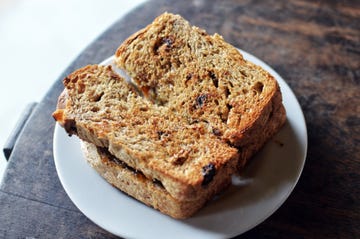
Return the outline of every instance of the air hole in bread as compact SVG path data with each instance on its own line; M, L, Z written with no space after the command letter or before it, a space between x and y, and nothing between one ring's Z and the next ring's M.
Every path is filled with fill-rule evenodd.
M158 139L161 140L169 136L169 133L168 133L164 131L159 130L159 131L156 132L158 136Z
M214 73L215 72L209 71L209 73L208 73L210 78L211 78L212 81L214 86L217 88L218 88L218 79Z
M197 119L189 119L188 122L189 125L191 125L201 122Z
M104 92L102 92L99 94L94 95L92 99L93 99L94 102L99 102L103 96L104 94Z
M233 107L233 106L228 103L227 102L226 106L228 110L228 115L230 112Z
M91 110L93 112L97 112L101 109L97 106L94 106Z
M155 178L152 180L155 185L161 188L165 188L164 187L161 181Z
M240 71L240 73L244 78L248 77L247 73L244 71Z
M145 106L142 106L138 109L141 111L145 112L149 110L149 108Z
M263 84L262 82L256 82L254 86L253 87L254 90L259 94L261 94L263 90L264 85Z
M218 115L222 122L225 123L227 122L228 117L228 113L219 113Z
M189 82L192 78L193 74L192 73L188 73L185 78L184 85L187 86Z
M138 49L136 50L140 50L144 47L142 46L144 45L138 44L136 48Z
M226 98L228 98L231 93L228 87L225 87L224 92Z

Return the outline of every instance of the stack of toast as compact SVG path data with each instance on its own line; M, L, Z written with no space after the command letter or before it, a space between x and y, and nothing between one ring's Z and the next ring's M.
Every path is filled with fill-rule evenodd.
M65 88L59 98L57 108L53 115L55 119L70 135L75 134L83 141L82 148L90 165L110 183L122 191L144 203L174 218L186 218L191 216L231 183L231 176L237 173L246 163L284 124L286 116L278 83L270 74L260 67L245 60L236 48L225 42L219 34L209 35L203 30L190 24L179 15L164 13L158 17L148 26L132 35L120 45L115 54L115 65L130 76L131 83L124 79L111 66L93 65L86 66L72 73L63 80Z

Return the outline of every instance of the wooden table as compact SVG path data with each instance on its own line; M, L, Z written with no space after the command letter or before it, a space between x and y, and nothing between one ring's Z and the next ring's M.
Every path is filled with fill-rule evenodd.
M247 238L360 238L360 37L360 1L234 1L211 1L199 0L189 1L162 0L147 2L110 27L107 31L85 49L55 82L42 101L37 104L22 130L12 151L4 179L0 189L0 238L116 238L94 224L75 207L61 186L54 166L52 142L55 123L51 116L56 104L57 97L62 89L61 79L75 69L91 63L98 63L112 55L117 47L127 36L151 22L153 18L165 11L179 13L192 23L206 29L210 33L218 32L230 43L259 57L273 67L286 81L294 91L301 105L307 122L309 145L305 168L298 184L286 202L274 214L261 224L240 237Z

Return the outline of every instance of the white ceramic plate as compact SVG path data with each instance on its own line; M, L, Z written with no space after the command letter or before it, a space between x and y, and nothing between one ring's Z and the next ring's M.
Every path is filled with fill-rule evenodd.
M241 179L235 179L233 184L225 194L210 203L190 219L182 220L175 220L133 199L114 188L99 176L86 162L80 149L80 143L77 137L69 137L62 128L56 125L54 136L54 156L56 168L63 187L76 206L89 218L98 225L113 234L127 238L222 238L234 237L252 228L262 222L278 209L291 193L299 178L305 162L307 147L307 131L302 111L294 94L282 78L269 66L257 58L241 50L245 58L261 66L271 73L278 81L282 91L284 104L287 111L287 122L278 134L270 141L265 146L250 163ZM101 64L111 64L112 58L106 60Z

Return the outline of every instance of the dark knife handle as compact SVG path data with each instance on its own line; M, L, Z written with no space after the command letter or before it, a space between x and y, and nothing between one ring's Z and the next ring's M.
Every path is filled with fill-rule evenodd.
M17 139L21 132L24 126L35 108L37 104L36 102L32 102L27 105L21 114L19 119L16 124L14 128L7 139L7 140L4 145L3 150L6 160L9 160L12 151L16 143Z

